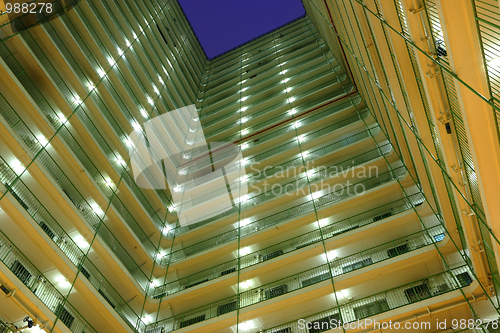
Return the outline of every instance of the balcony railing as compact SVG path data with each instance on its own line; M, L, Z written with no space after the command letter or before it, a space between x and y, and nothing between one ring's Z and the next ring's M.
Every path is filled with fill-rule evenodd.
M354 189L360 186L366 191L381 185L403 177L407 174L405 167L398 167L398 168L358 182L336 191L327 194L313 200L308 201L267 217L258 220L238 229L232 230L192 245L180 250L172 252L161 259L161 264L165 265L188 257L234 240L238 237L243 237L252 234L281 222L283 222L314 211L314 205L318 209L345 199L359 195ZM332 233L337 231L331 230Z
M298 117L302 113L326 103L330 100L347 95L345 91L336 91L332 93L321 97L316 98L312 101L293 108ZM277 123L283 120L290 119L290 114L286 113L282 113L268 120L266 120L255 125L246 127L250 131L255 132ZM256 112L252 113L254 119L262 115L273 112L277 108L288 105L286 101L284 101ZM207 139L211 138L228 130L235 128L233 123L224 126L220 126L216 129L210 132L205 132L205 138ZM240 139L240 134L239 132L223 139L226 141L235 141ZM352 99L356 105L361 101L359 97ZM350 85L351 89L354 86ZM334 109L337 108L335 105Z
M300 73L308 73L326 65L324 61L320 61L319 63L311 65L311 64L318 60L322 60L325 56L317 49L315 49L316 55L307 58L294 65L286 68L288 71L300 68L300 67L305 66L306 68L288 78L293 80L298 78ZM237 87L244 87L248 89L261 85L267 82L269 83L275 81L277 83L270 83L274 86L282 84L282 73L277 73L269 75L267 69L259 73L263 73L265 77L259 80L255 79L246 84L237 85ZM204 94L203 99L204 100L215 98L219 95L217 102L234 95L236 85L232 84L212 94ZM301 55L294 56L288 61L292 61L301 57L309 53L307 50ZM240 81L240 76L231 78L231 80L236 80ZM206 118L201 115L201 119Z
M388 143L380 147L365 152L356 156L340 162L334 165L316 170L311 170L296 178L289 182L280 184L280 190L272 189L261 193L261 191L253 192L246 195L246 201L241 203L239 207L239 212L245 211L258 205L284 195L292 194L298 192L304 196L308 190L308 186L340 176L345 172L347 173L365 164L370 163L385 155L389 155L392 151L392 145ZM227 194L227 190L223 189L208 193L193 200L181 203L181 207L184 209L190 205L194 206L200 203L205 203L213 199ZM203 223L207 223L212 220L205 219ZM235 182L234 186L238 186Z
M0 111L15 131L19 134L24 141L37 157L37 159L45 168L52 177L55 182L59 184L62 189L76 208L87 221L92 228L96 230L102 217L96 213L88 202L78 190L64 172L58 165L18 115L17 115L6 101L2 98L0 101ZM102 223L99 228L99 237L105 242L124 264L125 266L133 271L136 276L139 271L143 274L138 265L132 258L127 251L116 238L106 225ZM11 186L16 186L20 180L12 170L8 168L9 175L10 179L6 182ZM155 254L156 248L149 248L151 255ZM12 111L6 114L2 111L6 110ZM3 107L9 107L5 110ZM107 192L111 192L110 188ZM19 195L24 195L19 192Z
M132 329L139 318L139 317L113 287L112 285L89 259L84 252L66 232L52 215L25 184L20 178L10 189L12 195L40 227L50 239L68 258L80 271L80 272L125 321ZM131 259L127 261L123 261L124 266L129 270L131 274L144 289L149 284L149 280L127 253L119 253L121 248L117 248L113 249L118 257ZM0 156L0 182L7 185L13 181L16 177L15 173L5 162Z
M303 318L307 324L308 323L314 327L314 322L321 327L313 332L321 332L336 328L329 325L330 321L337 323L337 328L341 325L357 321L382 313L438 296L469 286L473 281L473 276L467 266L462 266L422 279L367 297L357 300L345 303L335 308ZM262 330L263 333L273 333L282 330L285 332L300 332L298 319L269 329Z
M293 95L294 101L298 101L295 103L300 103L300 99L307 97L314 93L331 88L345 80L347 76L344 74L336 79L315 85L315 86L307 90ZM283 96L283 92L281 91L272 94L268 96L253 103L247 103L245 106L249 109L268 102L278 97ZM287 98L282 98L279 102L265 109L268 112L272 112L280 107L285 106L289 103ZM221 121L222 121L228 118L226 116L203 124L204 129L215 125ZM253 113L247 117L249 122L250 121L265 113L261 111ZM221 107L221 109L226 109L232 106L240 106L240 102L236 101L235 102L231 102ZM229 125L233 126L239 126L239 120ZM217 131L219 132L226 127L218 126ZM332 95L328 94L329 98Z
M69 302L64 302L65 296L59 292L35 266L19 250L0 230L0 260L28 289L51 311L57 316L59 316L59 320L66 325L71 332L78 333L85 332L98 333Z
M181 279L170 282L162 286L156 287L150 296L156 299L164 297L238 271L238 261L240 270L244 269L263 262L320 242L368 224L380 221L408 210L422 203L423 196L418 193L407 198L401 199L340 221L328 226L295 237L266 248L196 273ZM340 271L335 268L347 266L350 261L358 263L350 266L354 270L389 258L383 252L377 253L377 249L383 246L393 244L391 252L386 253L389 257L428 245L431 241L438 242L444 239L445 235L442 226L437 226L425 231L416 233L407 237L397 245L393 241L372 249L363 251L345 258L337 259L332 262L332 273L336 276L347 272L347 268ZM331 228L337 224L343 226L347 221L351 222L350 226L331 235ZM434 240L426 236L434 237Z
M448 271L364 298L343 304L339 307L341 315L336 319L346 323L362 319L406 305L417 302L468 286L472 283L473 278L467 266L462 266ZM285 294L330 279L331 275L326 267L318 267L311 270L297 274L281 280L243 292L236 296L209 304L209 305L161 320L147 327L149 329L163 327L166 332L170 332L182 328L232 312ZM340 314L337 308L321 314L332 312L331 317L335 313ZM427 238L430 246L434 241L424 234L423 239ZM319 315L310 316L314 318Z
M267 175L281 172L290 168L303 166L305 161L312 161L321 157L323 157L333 152L349 145L379 134L380 132L380 127L376 126L368 130L362 131L327 145L321 148L309 151L301 157L296 157L279 165L266 170L266 172L261 172L253 175L249 182L256 182L264 179ZM239 204L230 209L220 214L208 219L205 219L199 223L194 223L188 226L180 226L169 231L168 237L172 237L174 233L177 235L199 227L216 220L235 213L240 210ZM251 206L258 202L257 200L248 200L242 203L241 207Z
M214 119L202 123L204 128L211 126L221 121L226 120L229 116L234 115L232 106L240 107L238 97L242 96L236 92L234 94L213 102L213 105L226 102L226 104L208 113L206 113L202 119L205 119L223 111L230 110L227 112ZM282 89L284 85L281 81L274 83L272 83L244 95L245 98L258 98L261 94L259 102L254 102L254 106L273 99L275 97L285 93ZM329 67L323 71L311 77L303 78L302 80L291 85L292 81L290 81L290 88L293 90L312 84L319 80L326 77L331 76L331 68ZM292 79L299 78L304 75L308 74L309 70L305 70L290 77ZM320 84L311 89L319 91L324 87L331 84L331 82L328 83ZM247 116L252 120L255 116L251 113ZM253 104L246 104L246 108L250 108ZM341 70L341 66L337 66L335 70ZM327 64L323 63L319 67L325 66ZM277 74L277 76L282 76L281 74ZM337 82L333 81L334 85ZM269 94L263 94L267 92Z

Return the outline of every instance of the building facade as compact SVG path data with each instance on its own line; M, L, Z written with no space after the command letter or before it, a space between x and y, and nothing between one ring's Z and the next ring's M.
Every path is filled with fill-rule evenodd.
M0 290L0 332L257 332L276 333L337 331L368 332L495 332L500 328L498 311L500 212L500 153L499 132L500 10L498 0L302 0L307 15L215 58L208 60L179 4L174 0L109 0L57 1L50 3L0 1Z

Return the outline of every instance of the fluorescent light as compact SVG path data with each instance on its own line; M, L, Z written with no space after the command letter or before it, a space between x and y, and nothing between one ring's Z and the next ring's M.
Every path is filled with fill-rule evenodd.
M147 99L147 100L150 105L154 105L154 102L152 98L148 96Z
M247 129L243 129L241 132L242 135L244 135L248 134L249 130Z
M241 197L240 198L239 202L245 202L249 200L249 195L244 195Z
M186 175L188 171L187 168L182 168L184 169L179 169L178 172L180 175Z
M142 129L141 125L137 122L134 121L132 124L132 126L134 129L135 130L141 132L142 130Z
M243 331L248 331L254 328L255 328L254 322L250 320L251 321L248 321L238 324L238 330Z
M309 154L310 153L306 151L306 152L301 153L300 155L304 158L306 158Z
M312 200L314 200L322 196L323 195L319 192L321 191L317 191L317 192L312 193L310 196Z
M172 229L173 228L169 226L165 226L162 230L162 233L165 235L169 233ZM170 206L169 209L170 211Z
M113 66L117 63L110 57L108 59L108 63L112 66Z
M158 77L159 81L161 84L165 84L164 83L163 79L159 76Z
M130 42L126 39L125 40L125 45L126 43L127 47L130 47L131 46Z
M248 143L244 143L241 145L241 149L243 149L243 150L247 148L248 148L249 143L248 145Z
M11 168L13 169L15 173L19 175L24 172L25 168L21 162L17 160L16 160L11 163L10 164Z
M332 260L336 258L337 258L337 252L334 250L330 251L327 254L327 256L328 260Z
M87 85L88 89L90 90L94 90L95 88L95 87L92 82L88 82Z
M249 218L248 218L241 220L239 223L240 227L243 227L251 223L251 219Z
M101 209L97 203L94 203L90 205L92 209L96 214L100 216L104 214L103 210Z
M75 103L78 105L82 104L83 102L79 96L75 96L77 97L73 97L74 104Z
M248 99L248 96L244 96L246 97L242 97L239 101L244 101Z
M301 125L300 121L297 121L293 123L292 126L294 128L299 128Z
M292 89L292 87L289 87L285 89L285 92L290 92Z
M65 281L60 281L58 284L59 287L64 288L69 288L71 285L68 281L64 280Z
M240 256L244 256L250 253L251 253L251 248L249 247L243 247L245 248L241 248L238 252Z
M291 102L295 101L295 98L293 97L291 97L287 99L288 103L293 103Z
M156 86L153 85L153 88L156 94L160 94L160 93Z
M240 178L240 182L244 182L248 181L248 175L245 175Z
M314 174L315 172L312 168L310 171L309 169L306 173L308 177L312 177Z
M38 136L37 138L40 144L44 147L49 143L46 138L42 135Z
M283 79L281 82L284 83L288 82L290 79L288 78Z
M182 187L177 185L177 186L174 187L174 192L181 192L182 191Z
M62 113L58 114L59 121L64 124L64 123L68 122L67 121L66 117L62 114L60 114Z
M240 283L240 288L244 289L248 289L249 288L253 285L253 281L252 280L248 280Z
M497 57L493 59L488 62L488 65L496 67L500 67L500 57Z
M114 184L111 179L107 178L105 180L105 185L110 186L108 187L113 187L114 185Z
M74 241L78 247L83 248L87 248L89 245L84 238L80 235L79 235L74 238Z
M344 290L336 292L335 295L336 293L337 298L342 299L347 297L348 295L348 293L346 289L344 289Z
M119 48L117 48L117 51L120 56L124 55L123 54L123 51Z
M288 71L286 69L282 71L279 73L283 75Z
M321 228L322 227L323 227L327 225L328 224L328 220L327 219L323 219L318 221Z
M121 156L118 155L115 160L116 160L117 164L118 164L125 167L126 165L126 163Z
M60 275L55 280L57 283L58 281L58 286L62 288L69 288L71 285L66 279L64 276Z
M299 135L298 137L298 141L301 142L303 142L305 139L305 135Z
M182 155L183 159L190 159L191 157L191 155L189 154L184 154Z
M132 147L133 145L133 143L131 139L129 138L125 138L124 140L125 144L129 147Z
M246 106L242 107L239 111L239 112L243 112L247 110L248 108Z
M245 158L241 160L241 164L244 166L248 164L249 163L247 159Z
M98 72L99 77L104 78L102 77L106 76L106 72L105 71L101 69L97 69L97 74Z
M169 206L168 209L169 212L175 212L175 207L173 206Z

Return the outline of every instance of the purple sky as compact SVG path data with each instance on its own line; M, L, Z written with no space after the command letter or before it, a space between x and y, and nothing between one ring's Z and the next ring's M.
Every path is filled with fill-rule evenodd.
M178 0L181 5L208 57L212 58L222 53L270 31L301 16L305 13L301 0Z

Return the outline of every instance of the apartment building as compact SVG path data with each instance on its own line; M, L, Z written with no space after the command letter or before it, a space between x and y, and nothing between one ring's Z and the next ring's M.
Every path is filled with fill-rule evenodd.
M53 2L0 1L0 303L0 332L257 332L276 333L340 331L359 332L498 332L499 308L500 151L499 136L500 10L498 0L302 0L307 15L213 59L207 58L177 0L57 0Z

